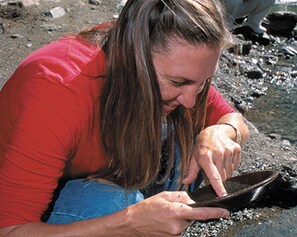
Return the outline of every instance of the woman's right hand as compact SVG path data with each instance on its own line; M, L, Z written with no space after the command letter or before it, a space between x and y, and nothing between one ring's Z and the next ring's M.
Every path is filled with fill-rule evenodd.
M227 210L219 208L208 208L210 207L196 208L191 207L187 204L192 204L195 202L188 196L187 192L180 191L176 192L163 192L157 195L151 197L129 207L127 211L129 224L135 231L137 236L159 236L157 237L166 236L180 236L183 231L195 220L200 220L215 219L227 217L230 214Z

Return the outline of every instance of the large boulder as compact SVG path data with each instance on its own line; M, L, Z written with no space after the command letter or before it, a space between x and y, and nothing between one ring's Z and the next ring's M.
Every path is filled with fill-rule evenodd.
M297 33L295 28L297 23L297 14L294 12L286 12L278 11L280 12L275 12L268 15L264 21L262 23L265 28L267 28L267 33L276 36L280 36L290 38L290 37L294 37Z

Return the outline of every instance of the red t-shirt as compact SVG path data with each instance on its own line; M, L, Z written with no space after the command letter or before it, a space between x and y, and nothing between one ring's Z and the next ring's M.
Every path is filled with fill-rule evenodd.
M42 214L47 208L60 177L66 175L73 178L85 176L105 165L106 159L100 145L98 116L99 112L99 99L104 80L101 76L105 76L105 59L104 54L99 48L80 41L71 36L52 43L34 52L22 62L0 92L0 227L15 225L30 222L39 222ZM208 108L208 125L215 124L219 118L227 113L235 111L212 86L209 93Z

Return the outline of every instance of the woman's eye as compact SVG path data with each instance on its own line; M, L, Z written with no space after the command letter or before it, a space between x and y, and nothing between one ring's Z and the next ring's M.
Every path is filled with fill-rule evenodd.
M173 86L179 87L184 85L184 82L173 81L171 82L175 85Z

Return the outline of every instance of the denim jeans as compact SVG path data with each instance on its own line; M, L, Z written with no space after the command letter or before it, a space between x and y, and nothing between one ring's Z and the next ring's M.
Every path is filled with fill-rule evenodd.
M77 179L75 180L68 181L60 193L59 198L55 201L54 210L51 212L47 223L56 224L64 224L81 220L89 219L107 215L121 210L144 199L143 198L143 194L137 190L126 190L118 186L106 184L96 181L86 181L83 179Z
M82 220L105 216L121 210L142 200L145 198L166 190L167 191L177 191L177 180L179 175L178 166L180 154L178 148L176 148L175 163L167 179L164 184L154 184L144 190L129 190L113 185L107 184L97 181L86 181L83 179L69 180L62 189L57 199L54 204L53 209L50 213L48 212L44 214L43 221L52 224L64 224ZM202 175L189 187L189 192L197 188L202 180Z

